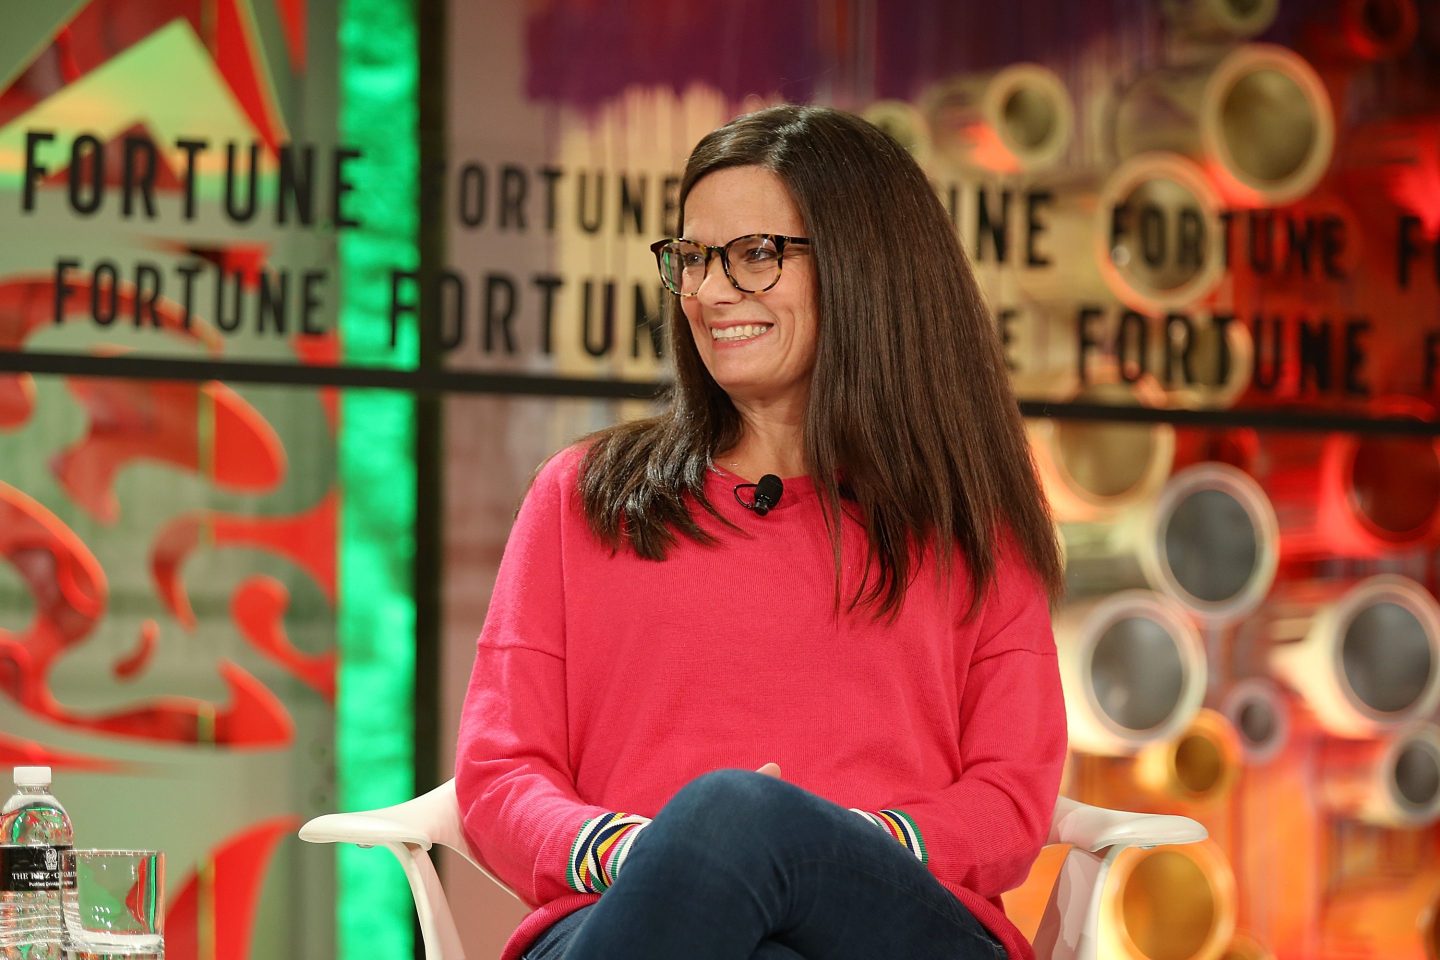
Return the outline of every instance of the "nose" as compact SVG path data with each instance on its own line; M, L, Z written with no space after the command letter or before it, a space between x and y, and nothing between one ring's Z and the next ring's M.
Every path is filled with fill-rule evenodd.
M724 270L724 267L718 252L707 263L705 275L697 289L697 300L705 305L734 302L740 298L741 293L730 281Z

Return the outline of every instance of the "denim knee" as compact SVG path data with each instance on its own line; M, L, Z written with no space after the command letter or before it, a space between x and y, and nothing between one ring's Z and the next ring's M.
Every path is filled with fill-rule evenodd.
M743 769L721 769L704 774L690 781L676 793L667 806L675 808L673 812L688 816L713 817L751 821L768 821L794 812L800 789L777 778Z
M788 842L795 819L796 799L806 795L798 788L763 774L737 769L724 769L704 774L687 783L667 802L637 838L625 870L642 869L647 872L681 869L686 874L695 872L750 876L768 875Z
M772 847L776 839L793 837L806 820L806 809L817 800L795 786L770 776L740 769L723 769L701 775L683 786L661 810L645 833L663 833L735 852L736 846L763 840L766 847Z

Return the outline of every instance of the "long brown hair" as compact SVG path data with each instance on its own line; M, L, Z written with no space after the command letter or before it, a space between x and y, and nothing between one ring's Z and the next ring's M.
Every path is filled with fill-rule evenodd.
M831 108L785 105L741 116L702 138L689 157L680 189L680 224L689 192L702 177L723 168L752 165L770 169L789 187L807 227L816 264L819 340L804 428L804 458L820 496L834 550L838 591L842 498L868 532L869 564L851 605L872 604L877 616L895 614L914 575L920 543L933 546L945 572L956 544L966 557L973 614L994 575L999 538L1008 535L1054 599L1061 590L1062 570L1053 525L1035 471L995 329L952 226L923 171L894 139L853 115ZM666 413L593 434L580 474L583 505L595 534L617 549L627 544L643 557L662 560L678 532L703 543L712 540L692 517L687 497L718 518L703 489L712 457L737 443L743 425L734 406L703 364L675 295L665 305L675 376Z

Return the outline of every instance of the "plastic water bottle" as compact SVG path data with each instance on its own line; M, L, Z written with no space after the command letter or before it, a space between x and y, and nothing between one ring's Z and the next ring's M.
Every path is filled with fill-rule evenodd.
M73 829L69 815L50 792L51 771L50 767L17 767L13 773L17 791L0 809L0 958L7 960L60 960L63 929L61 894L63 854L73 846Z

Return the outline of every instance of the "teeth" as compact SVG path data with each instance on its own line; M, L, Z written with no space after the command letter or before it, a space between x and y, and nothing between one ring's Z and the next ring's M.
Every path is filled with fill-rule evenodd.
M724 328L712 328L712 339L718 341L734 341L754 338L766 332L770 326L765 324L750 324Z

